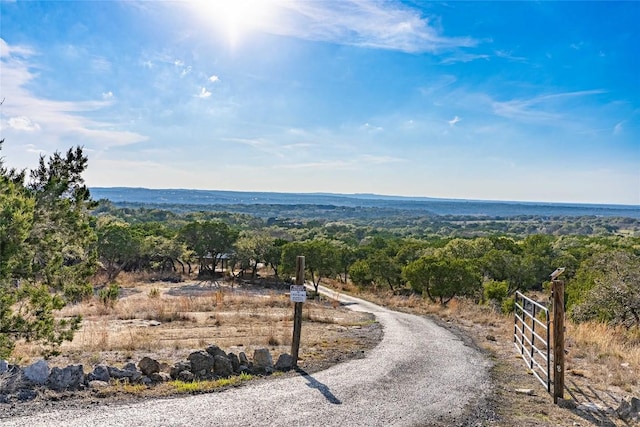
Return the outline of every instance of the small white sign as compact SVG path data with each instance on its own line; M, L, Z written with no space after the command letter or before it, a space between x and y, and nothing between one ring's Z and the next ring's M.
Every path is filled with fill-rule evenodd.
M306 288L304 285L291 285L290 288L290 300L293 302L305 302L307 297Z

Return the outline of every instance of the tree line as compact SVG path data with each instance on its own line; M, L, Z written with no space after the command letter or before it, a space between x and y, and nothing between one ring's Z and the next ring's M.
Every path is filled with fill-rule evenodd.
M112 206L108 211L103 209L96 219L98 257L107 270L116 273L121 270L173 271L189 274L196 270L201 274L212 275L224 253L230 271L237 276L255 278L260 264L270 267L276 278L294 273L296 255L304 255L309 279L317 289L322 279L348 280L360 287L374 290L383 289L396 293L412 293L422 295L442 305L459 296L470 297L481 303L492 300L508 311L512 306L515 291L541 291L549 281L549 274L559 267L566 267L567 308L575 320L599 320L617 324L640 326L640 290L637 285L640 278L640 237L614 235L588 236L578 234L563 236L532 234L521 238L498 234L467 238L430 235L422 238L402 237L391 230L357 226L352 224L319 221L266 223L245 214L214 212L179 214L164 213L161 221L149 220L149 216L156 217L163 211L138 208L125 214Z
M266 266L277 280L286 280L295 270L295 256L304 255L308 278L317 288L324 279L349 281L362 288L423 296L436 303L445 304L455 297L468 297L479 303L490 301L509 311L516 291L542 290L556 267L566 267L567 311L576 321L595 320L640 328L640 238L628 235L556 235L535 233L521 236L507 235L498 231L489 235L484 231L474 236L443 235L427 231L406 235L399 219L395 218L400 228L313 219L281 221L267 220L245 213L218 211L180 212L140 207L118 207L107 201L93 202L82 178L88 160L79 147L64 154L56 153L49 158L41 157L38 167L28 173L6 168L0 160L0 358L8 355L17 339L41 340L54 348L79 327L80 318L55 319L55 310L93 296L102 288L117 291L118 276L123 271L147 272L166 279L198 275L211 278L220 273L219 264L225 261L228 272L238 278L257 278L261 266Z

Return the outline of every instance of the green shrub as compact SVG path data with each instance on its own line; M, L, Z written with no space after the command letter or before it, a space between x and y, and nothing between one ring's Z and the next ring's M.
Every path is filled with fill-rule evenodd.
M508 298L507 298L502 301L501 308L503 313L505 314L509 314L514 312L515 306L515 298L516 297L512 296Z
M99 291L98 296L103 305L113 307L117 301L120 294L120 288L118 284L112 282L108 287L104 288Z
M74 283L65 285L63 289L65 300L70 303L77 303L85 299L90 298L93 294L93 286L89 283L81 284L77 284Z
M483 287L484 297L486 301L495 300L500 305L508 295L508 289L509 287L507 281L497 281L491 280L483 283Z

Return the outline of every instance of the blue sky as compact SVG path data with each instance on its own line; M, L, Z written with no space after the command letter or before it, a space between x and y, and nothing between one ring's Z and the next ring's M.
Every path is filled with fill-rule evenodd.
M40 156L81 144L89 158L87 185L260 191L360 193L476 199L640 204L640 2L484 2L232 0L228 1L162 2L107 1L23 2L0 1L0 76L2 154L9 166L32 167Z

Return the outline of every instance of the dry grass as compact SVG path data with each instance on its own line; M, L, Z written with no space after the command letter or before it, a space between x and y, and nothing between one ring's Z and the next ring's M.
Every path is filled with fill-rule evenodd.
M465 299L454 299L446 307L415 296L395 296L391 294L360 294L362 297L397 310L424 315L430 315L455 324L473 338L476 344L492 353L498 363L494 370L499 386L499 412L503 419L498 425L574 426L586 424L620 426L630 425L614 416L592 414L584 417L577 413L564 410L554 405L551 398L532 375L527 375L522 359L515 353L513 342L513 315L504 315L490 308ZM592 323L576 324L566 321L565 398L572 398L578 403L594 403L603 408L617 408L624 397L628 400L630 396L640 397L640 330L629 331L623 328L613 328L603 323ZM539 397L527 398L514 394L515 388L532 388Z
M245 291L241 289L219 288L193 283L176 284L172 283L134 284L132 279L124 275L126 286L121 297L113 307L107 307L96 299L69 306L59 312L60 316L82 315L83 319L81 329L75 334L74 341L62 344L60 356L53 358L50 363L55 367L71 363L80 363L90 366L100 363L121 363L138 360L147 355L169 364L185 358L190 352L215 344L228 351L244 352L251 356L256 348L269 347L276 358L281 353L290 352L293 324L293 305L283 292L261 290ZM310 301L304 305L302 337L314 347L318 337L326 337L333 342L339 342L339 333L331 328L335 325L350 326L364 324L368 321L367 315L346 310L335 303ZM32 343L19 342L14 352L12 362L26 364L40 358L40 347ZM306 354L303 346L299 358L316 356L315 349Z
M640 345L636 338L639 331L630 331L623 328L613 328L601 323L593 323L575 324L569 323L567 327L568 347L568 360L571 367L570 374L586 377L592 381L611 387L617 387L629 393L640 386L639 378L640 372Z
M268 346L274 354L289 352L291 343L293 306L285 295L275 292L245 292L241 290L184 284L160 283L142 284L128 277L122 297L112 309L95 300L68 307L61 312L61 316L80 314L84 317L82 327L72 342L62 345L64 356L51 360L54 367L78 362L90 366L100 363L125 363L149 355L169 364L185 358L192 351L215 343L226 350L251 354L257 348ZM507 423L497 425L576 425L575 414L554 407L540 385L529 375L516 376L513 372L524 372L522 360L515 353L513 345L513 316L507 316L464 299L455 299L446 306L435 304L417 296L397 296L390 293L364 294L351 284L332 283L336 291L357 295L397 310L433 316L455 324L471 336L479 346L491 352L499 363L495 371L503 382L500 387L501 409ZM569 395L580 402L590 401L605 406L617 407L621 397L640 396L640 331L614 329L602 324L575 324L567 322L566 384ZM303 311L302 347L299 360L323 359L329 349L358 345L339 333L346 328L371 322L369 315L344 309L335 301L321 302L307 301ZM32 344L19 342L11 362L25 364L39 358L40 348ZM511 391L522 386L525 382L524 388L536 388L540 397L526 401ZM531 414L544 414L545 421L533 423ZM121 390L133 394L139 390Z
M602 370L599 380L604 384L622 378L625 385L637 386L639 381L637 377L640 376L640 331L621 328L614 328L602 323L590 323L576 324L568 320L566 324L567 329L566 334L568 355L566 362L578 364L584 369L588 368L593 374ZM397 310L436 316L445 320L453 320L465 326L475 325L499 334L507 340L512 339L513 329L513 316L500 313L485 305L479 305L467 299L453 299L446 307L416 296L400 296L389 294L378 295L367 295L368 299L375 300L379 303Z

